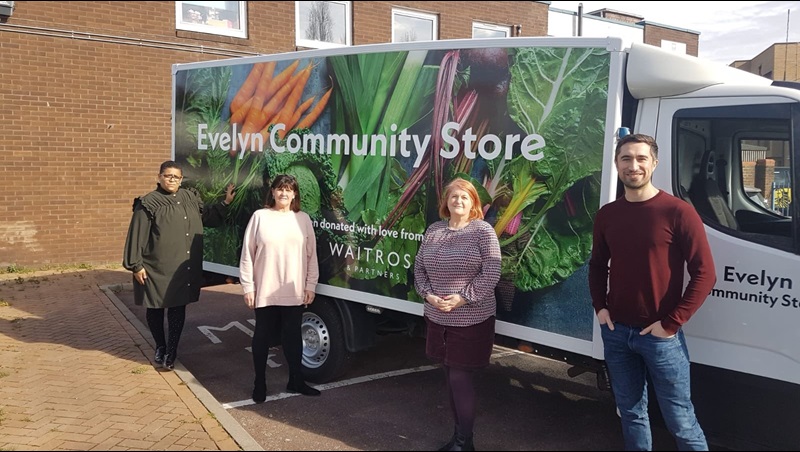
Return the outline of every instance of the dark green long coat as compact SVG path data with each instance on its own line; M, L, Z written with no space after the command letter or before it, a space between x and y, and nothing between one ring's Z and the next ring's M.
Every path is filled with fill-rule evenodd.
M135 201L124 252L123 266L134 273L145 268L147 278L144 286L133 280L135 304L153 308L167 308L186 305L198 300L202 283L203 239L203 226L216 227L223 222L226 207L221 203L204 208L203 203L194 192L182 188L173 194L160 187Z

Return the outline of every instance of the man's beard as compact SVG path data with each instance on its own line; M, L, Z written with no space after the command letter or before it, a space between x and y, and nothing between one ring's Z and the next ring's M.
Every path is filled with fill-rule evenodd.
M638 182L633 182L628 180L628 178L621 177L620 179L625 187L631 189L639 189L647 185L651 181L651 177L642 176L641 180Z

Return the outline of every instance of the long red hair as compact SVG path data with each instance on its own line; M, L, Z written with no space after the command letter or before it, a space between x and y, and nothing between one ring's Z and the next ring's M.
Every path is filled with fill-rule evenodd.
M472 201L472 205L469 216L469 220L480 219L484 218L481 202L476 189L472 183L461 178L456 178L446 185L443 195L439 205L439 214L442 219L449 218L450 214L447 201L452 191L457 190L462 190L467 192Z

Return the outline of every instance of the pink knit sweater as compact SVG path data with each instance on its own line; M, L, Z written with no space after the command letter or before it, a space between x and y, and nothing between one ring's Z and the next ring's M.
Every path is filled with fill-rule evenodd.
M304 212L279 212L266 207L254 212L246 228L239 267L240 273L240 282L244 293L255 292L255 308L269 306L293 306L302 304L305 290L315 291L319 276L315 234L310 217Z

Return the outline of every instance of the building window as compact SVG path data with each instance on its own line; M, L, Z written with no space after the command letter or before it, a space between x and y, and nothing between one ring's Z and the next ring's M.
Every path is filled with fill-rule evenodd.
M346 1L296 1L296 33L298 46L313 48L329 48L347 46L352 44L351 38L352 32L351 6L352 2Z
M473 22L472 33L472 38L499 38L512 36L511 27L509 26L502 26L477 22Z
M687 47L686 43L678 42L667 40L661 40L661 48L673 52L681 54L687 54Z
M183 30L243 38L247 38L246 2L242 1L176 1L176 26L177 30Z
M438 18L436 15L397 9L392 9L392 42L402 42L429 41L438 39Z

